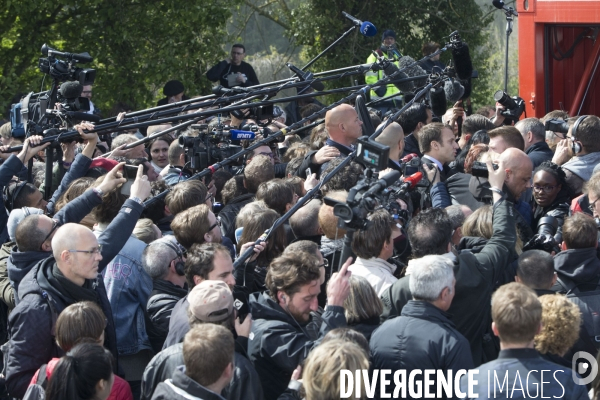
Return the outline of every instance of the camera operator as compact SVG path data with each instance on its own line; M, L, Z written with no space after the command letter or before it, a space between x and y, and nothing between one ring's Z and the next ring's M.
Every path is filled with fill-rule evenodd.
M552 161L560 166L565 170L567 183L571 188L574 196L581 194L584 182L589 180L593 172L594 168L600 161L600 142L597 137L600 133L600 119L596 116L590 115L581 121L577 129L575 138L572 131L573 126L570 127L566 138L560 141L558 144ZM580 150L575 153L574 150Z
M383 115L392 108L399 108L402 104L402 95L397 87L393 84L387 84L379 87L370 91L370 97L371 101L380 99L384 97L393 96L387 100L379 102L374 105L375 109L380 110ZM396 42L396 34L393 30L389 29L383 32L382 37L382 42L379 48L373 51L379 56L386 56L391 59L394 64L399 67L398 59L402 55L397 51ZM382 70L374 71L370 71L365 74L365 81L368 85L372 85L386 76ZM377 57L372 51L365 63L370 64L377 62Z
M535 169L533 180L533 197L535 201L533 211L534 212L531 226L534 231L538 231L538 225L542 217L549 216L555 217L558 221L558 227L555 236L556 243L562 242L562 226L565 218L569 213L569 208L570 190L566 182L566 177L564 172L561 167L549 161L545 161Z

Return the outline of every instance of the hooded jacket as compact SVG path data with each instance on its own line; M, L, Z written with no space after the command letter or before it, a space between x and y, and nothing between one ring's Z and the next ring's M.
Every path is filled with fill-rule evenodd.
M242 345L236 340L235 344L234 363L234 368L232 380L224 389L221 395L228 400L263 400L263 393L259 378ZM171 377L178 367L184 365L183 350L183 343L178 343L160 352L153 358L145 369L142 381L142 387L141 400L150 400L160 383Z
M40 367L55 357L60 357L64 354L55 341L54 333L57 316L67 307L79 301L60 291L52 271L56 262L52 256L38 263L23 279L20 288L20 302L9 317L9 325L10 337L6 368L6 386L11 396L20 398L24 395L33 376ZM117 359L115 326L112 318L112 314L102 279L99 274L93 284L98 303L107 318L107 325L105 329L105 346Z
M236 218L242 208L247 204L254 200L255 194L247 193L233 199L228 203L225 206L219 213L219 219L221 222L222 235L230 239L235 244L235 238Z
M584 249L571 249L560 252L554 256L554 267L559 279L569 286L584 284L578 287L581 291L594 290L596 285L600 279L600 259L598 259L596 252L596 248L586 248ZM564 287L558 281L552 288L553 292L566 293L569 289Z
M169 330L169 324L172 310L176 303L188 294L188 290L163 279L157 279L153 281L153 289L148 300L146 309L148 320L146 324L147 331L152 347L155 352L161 351Z
M248 354L260 377L266 400L276 400L286 389L293 371L307 356L310 351L319 344L326 333L333 329L346 326L346 320L343 307L335 306L328 306L322 316L322 323L317 336L311 336L305 324L301 324L265 293L253 293L249 300L250 311L254 320L248 344Z

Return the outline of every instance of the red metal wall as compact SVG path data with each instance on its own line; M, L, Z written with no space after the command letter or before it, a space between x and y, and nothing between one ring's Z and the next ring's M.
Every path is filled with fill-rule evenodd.
M519 32L519 73L520 95L527 103L527 116L542 117L549 111L562 108L577 115L577 100L582 98L585 85L589 81L595 62L600 54L600 36L593 28L600 28L600 1L588 1L566 0L561 1L541 0L517 0ZM598 67L579 114L591 114L600 115L600 65ZM575 48L571 57L560 61L553 59L548 52L554 48L557 54L553 30L555 29L558 46L563 53L570 49L578 35L587 28L586 36L597 37L596 43L585 36Z

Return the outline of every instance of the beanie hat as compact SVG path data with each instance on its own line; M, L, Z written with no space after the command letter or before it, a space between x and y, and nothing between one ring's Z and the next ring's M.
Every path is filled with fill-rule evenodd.
M183 84L180 81L176 80L172 80L168 82L164 86L163 90L163 94L168 97L170 96L174 96L180 93L184 92L185 89Z
M390 29L386 30L385 30L382 35L382 41L387 37L392 37L392 38L396 39L396 35L394 31Z

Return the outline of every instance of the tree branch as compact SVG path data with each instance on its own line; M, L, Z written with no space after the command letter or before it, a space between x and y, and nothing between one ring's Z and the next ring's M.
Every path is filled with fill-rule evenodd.
M252 9L257 13L262 16L276 23L281 26L285 29L288 30L292 28L287 24L286 23L275 18L270 15L262 10L262 8L257 6L253 4L248 0L244 0L244 4L245 4ZM265 6L272 4L270 3L267 4L262 7L267 7Z

